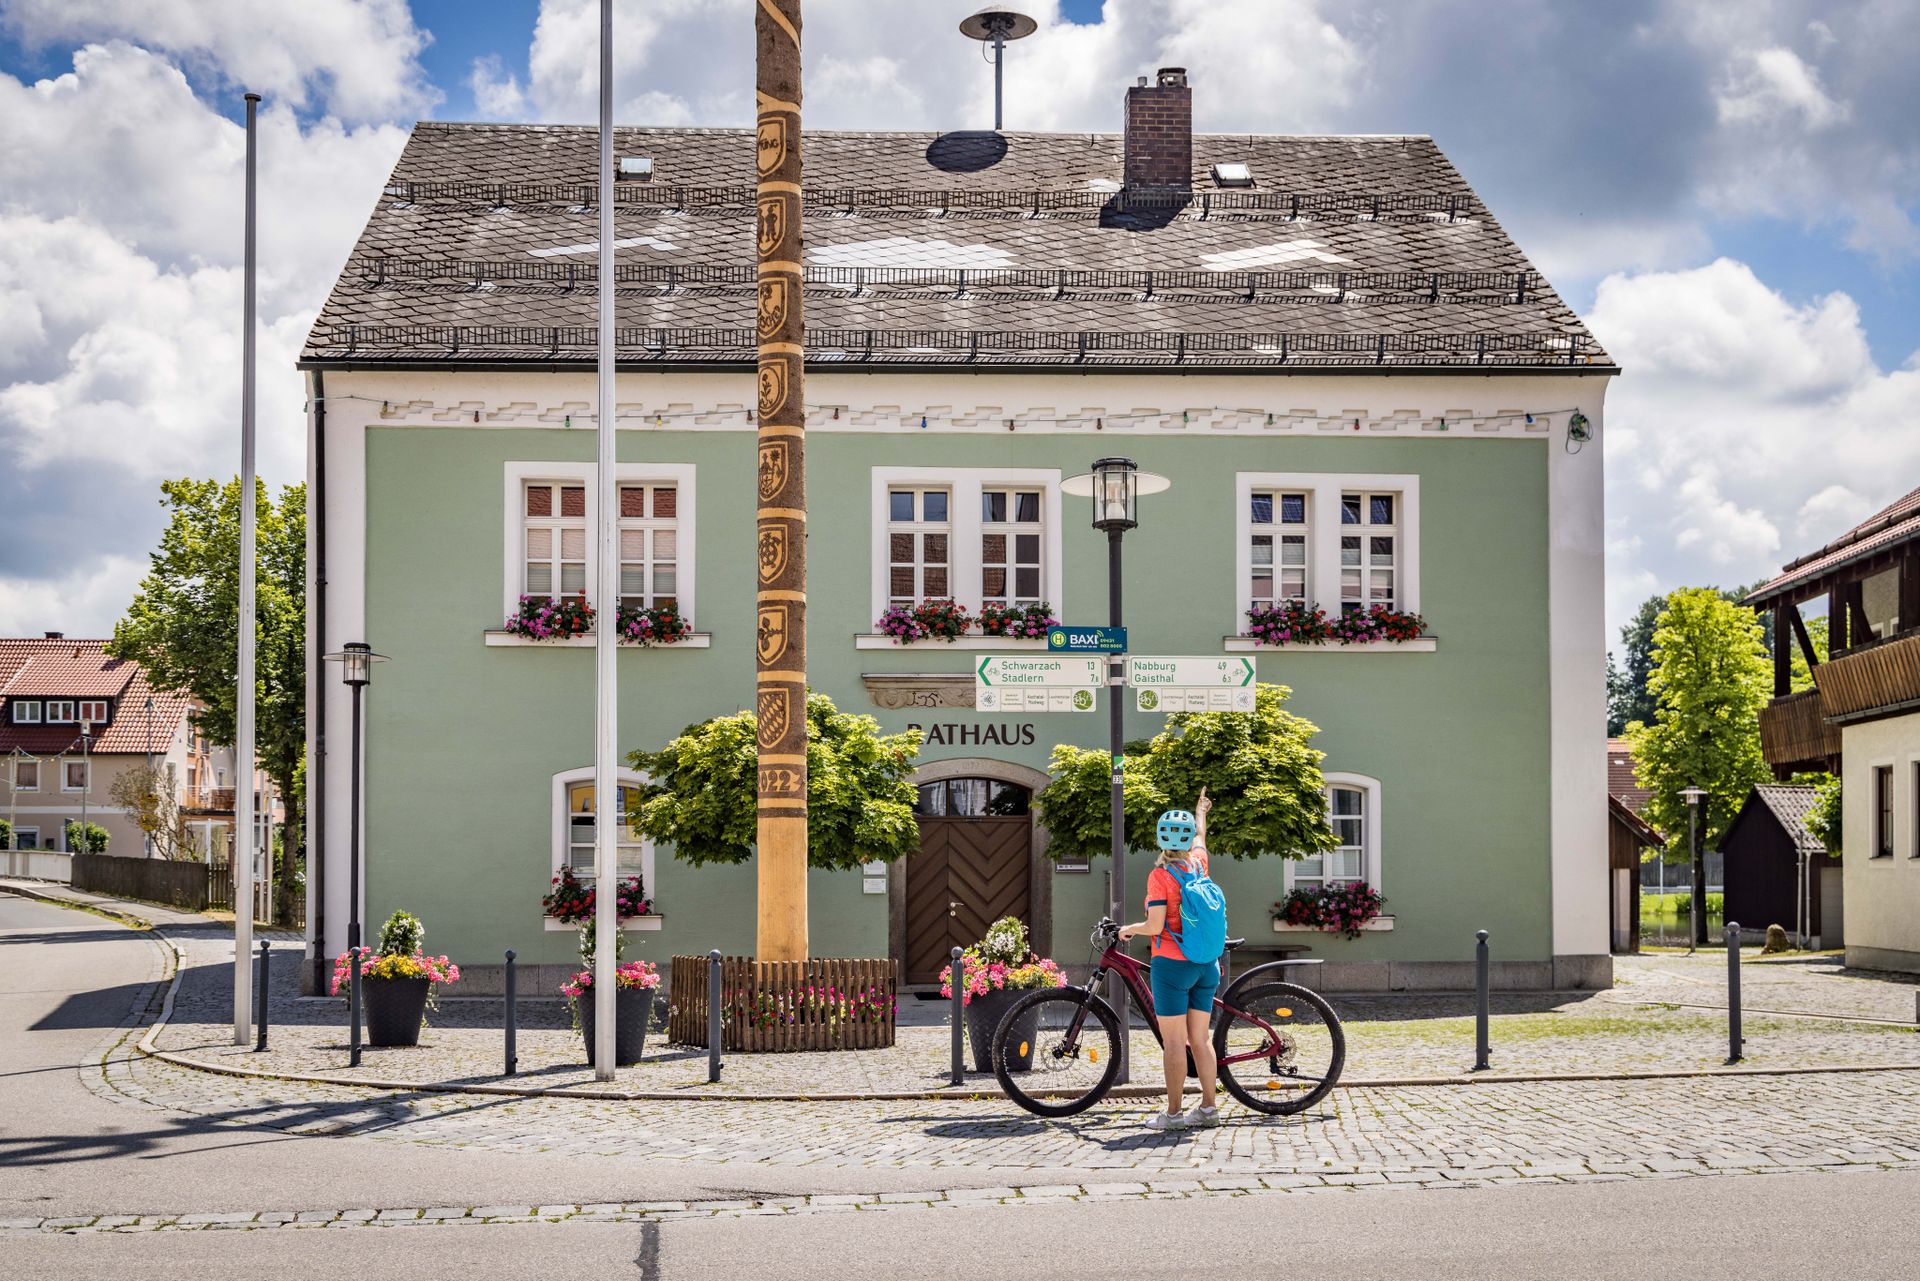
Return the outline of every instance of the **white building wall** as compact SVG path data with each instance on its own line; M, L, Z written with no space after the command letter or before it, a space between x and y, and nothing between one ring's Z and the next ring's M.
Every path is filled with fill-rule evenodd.
M1842 859L1846 959L1849 966L1920 972L1920 792L1915 772L1920 771L1920 712L1844 727L1842 733L1843 780ZM1874 767L1891 765L1893 790L1893 856L1873 858L1875 813Z

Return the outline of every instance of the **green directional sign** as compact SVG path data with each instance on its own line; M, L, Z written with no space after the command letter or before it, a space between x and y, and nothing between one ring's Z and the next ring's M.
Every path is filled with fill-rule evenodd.
M1255 682L1255 663L1250 657L1160 657L1137 656L1127 659L1127 684L1137 687L1169 688L1173 687L1252 688Z
M1011 655L983 655L975 665L975 707L982 712L1093 712L1096 690L1105 683L1105 661L1097 658Z

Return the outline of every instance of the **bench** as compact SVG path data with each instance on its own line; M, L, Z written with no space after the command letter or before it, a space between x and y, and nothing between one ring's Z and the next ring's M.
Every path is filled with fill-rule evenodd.
M1307 944L1286 942L1248 944L1244 938L1231 938L1226 941L1225 966L1225 980L1231 982L1236 975L1233 963L1237 960L1245 962L1239 966L1238 972L1242 973L1267 960L1292 961L1296 964L1321 964L1317 959L1294 960L1301 954L1311 950Z

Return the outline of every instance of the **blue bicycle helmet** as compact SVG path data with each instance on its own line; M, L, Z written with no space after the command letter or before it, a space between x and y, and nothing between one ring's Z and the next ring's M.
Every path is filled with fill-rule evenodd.
M1193 847L1197 832L1197 822L1192 812L1184 810L1169 810L1160 816L1157 827L1158 844L1162 849L1173 852L1185 852Z

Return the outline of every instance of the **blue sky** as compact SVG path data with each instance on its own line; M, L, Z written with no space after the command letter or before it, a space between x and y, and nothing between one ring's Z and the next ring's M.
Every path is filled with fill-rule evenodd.
M1190 69L1198 127L1216 131L1430 133L1627 369L1608 398L1609 616L1617 623L1647 593L1689 583L1749 582L1920 483L1920 438L1903 426L1919 407L1920 83L1908 64L1920 41L1920 7L1867 0L1617 0L1597 7L1544 0L1026 0L1042 28L1007 54L1010 127L1112 130L1124 84L1162 64ZM0 510L21 517L16 537L0 541L0 635L47 627L100 632L124 606L157 530L156 483L163 476L231 470L239 91L264 92L262 461L270 477L300 473L300 388L291 359L414 119L591 119L591 0L0 0ZM978 128L992 82L954 25L981 0L807 0L808 120L818 127ZM640 124L741 124L747 117L749 0L618 0L620 116Z

